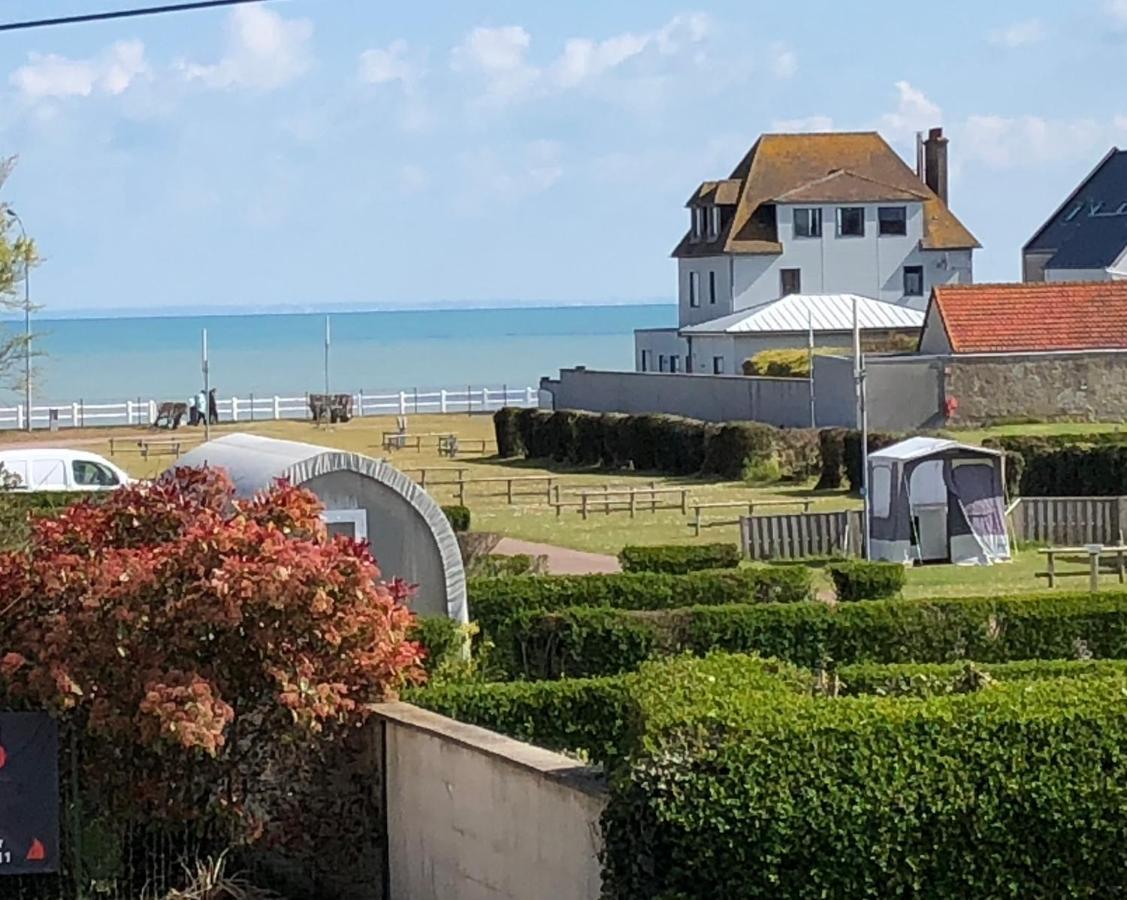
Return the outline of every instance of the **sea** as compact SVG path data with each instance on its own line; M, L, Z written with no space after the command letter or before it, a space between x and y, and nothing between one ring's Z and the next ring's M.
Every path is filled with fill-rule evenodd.
M633 329L676 326L676 306L668 304L364 311L329 313L329 374L331 391L371 393L479 386L536 386L542 376L555 376L560 368L583 366L593 369L633 369ZM141 397L165 400L186 399L202 386L201 359L202 333L207 332L210 382L221 396L297 396L324 389L326 314L322 312L83 318L37 318L33 324L36 353L33 377L35 404L112 402ZM18 403L16 392L6 386L0 390L0 405ZM0 340L4 329L21 328L22 322L0 322Z

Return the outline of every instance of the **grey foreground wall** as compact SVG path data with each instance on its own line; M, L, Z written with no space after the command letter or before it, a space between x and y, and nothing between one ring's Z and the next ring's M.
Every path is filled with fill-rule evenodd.
M599 819L608 799L604 781L593 772L562 756L403 703L381 705L378 712L383 744L389 900L596 900L601 890Z
M599 371L577 368L561 370L559 379L541 379L541 390L551 393L555 409L569 409L595 412L662 413L712 421L753 420L786 427L809 427L810 421L808 381L800 379Z

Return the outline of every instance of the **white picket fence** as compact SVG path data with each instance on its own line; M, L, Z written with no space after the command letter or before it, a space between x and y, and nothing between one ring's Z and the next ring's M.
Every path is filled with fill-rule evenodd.
M538 389L534 387L467 387L431 390L410 389L385 393L353 392L353 416L361 416L490 412L506 406L538 407ZM63 404L33 405L31 424L34 429L48 428L56 421L58 427L146 426L155 420L160 400L138 398L114 403L87 403L80 401ZM310 418L308 396L249 395L241 397L216 398L221 421L232 422ZM11 407L0 407L0 429L24 429L26 422L24 404Z

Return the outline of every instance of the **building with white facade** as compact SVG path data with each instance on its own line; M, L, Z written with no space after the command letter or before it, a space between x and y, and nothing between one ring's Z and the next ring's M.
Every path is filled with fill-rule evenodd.
M1062 282L1127 280L1127 151L1113 148L1093 171L1054 213L1022 250L1023 280L1027 282L1057 281Z
M919 143L916 172L876 133L768 134L759 139L728 179L703 183L688 201L690 228L674 251L678 266L679 328L636 331L636 367L639 371L714 372L715 360L692 349L688 329L793 295L853 295L923 311L933 285L973 281L973 252L980 244L947 207L947 141L937 128ZM737 373L742 360L729 359L724 368Z

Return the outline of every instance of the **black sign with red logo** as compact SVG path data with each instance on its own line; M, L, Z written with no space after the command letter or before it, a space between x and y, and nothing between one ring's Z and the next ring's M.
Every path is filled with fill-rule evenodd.
M56 723L45 713L0 713L0 876L57 872L59 853L58 733Z

